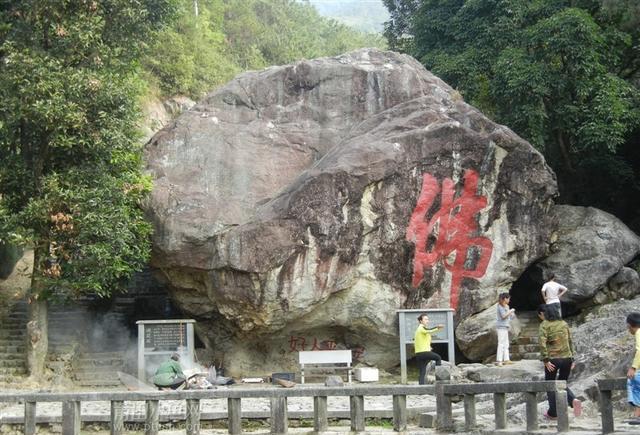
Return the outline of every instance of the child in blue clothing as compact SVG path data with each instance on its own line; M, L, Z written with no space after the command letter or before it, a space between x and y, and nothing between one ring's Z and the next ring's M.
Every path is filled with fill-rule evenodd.
M628 370L627 375L627 387L628 401L634 410L634 418L627 422L630 424L640 425L640 374L638 370L640 367L640 333L637 332L640 328L640 312L632 312L627 317L626 321L629 332L635 336L635 354L631 366Z

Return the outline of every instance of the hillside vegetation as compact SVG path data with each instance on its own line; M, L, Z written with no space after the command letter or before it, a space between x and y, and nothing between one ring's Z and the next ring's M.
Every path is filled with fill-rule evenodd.
M285 64L299 59L335 55L361 47L374 47L383 48L387 45L381 36L359 32L334 20L322 17L312 5L291 0L178 0L179 10L174 22L156 35L150 44L149 54L141 60L147 80L165 95L184 94L196 99L216 86L226 82L241 71L263 68L272 65Z

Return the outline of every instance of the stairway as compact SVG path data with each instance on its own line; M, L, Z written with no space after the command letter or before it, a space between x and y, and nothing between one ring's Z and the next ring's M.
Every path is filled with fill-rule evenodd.
M126 326L126 312L131 305L131 301L125 300L118 304L113 311L99 312L92 307L92 300L77 300L70 304L52 306L49 315L49 348L51 353L58 354L73 354L71 377L77 386L87 388L98 388L121 387L121 383L117 375L117 371L126 371L125 356L126 350L131 343L130 333Z
M57 304L49 304L48 315L48 349L50 354L67 354L76 352L78 347L86 342L86 332L90 322L90 315L86 307L79 302L63 305Z
M28 315L26 301L19 301L12 305L2 317L0 324L0 385L4 386L8 386L15 383L17 379L27 375L26 355L25 343L26 345L26 326Z
M524 311L516 313L521 326L521 331L519 336L510 343L510 355L512 360L533 359L538 361L540 357L539 350L539 329L540 321L535 311Z

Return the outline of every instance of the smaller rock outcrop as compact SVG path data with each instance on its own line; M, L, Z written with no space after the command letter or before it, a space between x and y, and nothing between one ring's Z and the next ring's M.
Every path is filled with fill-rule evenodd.
M615 216L595 208L558 205L552 210L558 221L557 239L551 246L551 254L537 265L543 276L550 272L556 273L557 281L568 287L569 291L563 297L563 301L570 303L580 303L588 300L607 284L613 276L640 254L640 238ZM633 292L632 285L622 292Z
M581 319L571 321L573 339L576 352L576 366L572 373L576 378L585 379L596 376L603 378L624 377L633 357L635 351L634 338L628 331L626 325L626 316L633 311L640 311L640 297L630 301L622 300L593 309Z

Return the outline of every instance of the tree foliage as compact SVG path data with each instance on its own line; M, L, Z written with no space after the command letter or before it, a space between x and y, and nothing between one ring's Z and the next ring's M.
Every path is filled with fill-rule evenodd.
M107 296L145 263L150 251L149 235L151 230L138 205L150 188L150 182L141 174L141 150L137 140L137 101L143 88L137 76L136 64L147 39L175 9L171 2L159 0L106 0L100 1L27 0L19 2L0 1L0 97L4 103L0 106L0 241L31 245L35 248L34 289L38 296L92 294Z
M495 120L510 127L542 151L558 176L562 201L582 205L595 205L615 212L619 211L620 201L628 202L637 196L639 175L636 163L626 151L640 120L638 82L640 66L640 7L635 1L583 0L534 0L525 2L512 0L384 0L393 14L386 31L390 46L404 50L418 59L430 70L461 91L465 98Z
M346 51L367 46L385 47L384 40L377 35L360 33L334 20L321 17L311 4L288 0L244 0L240 1L220 0L181 0L179 17L172 26L159 33L151 44L151 51L143 60L144 67L163 93L169 95L179 93L198 98L218 85L223 84L241 71L264 68L271 65L284 64L300 59L341 54Z

